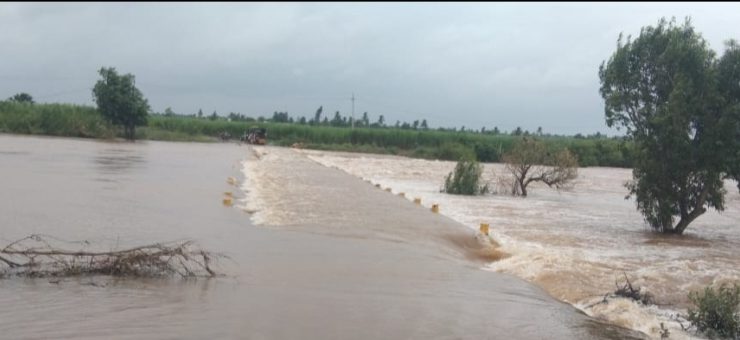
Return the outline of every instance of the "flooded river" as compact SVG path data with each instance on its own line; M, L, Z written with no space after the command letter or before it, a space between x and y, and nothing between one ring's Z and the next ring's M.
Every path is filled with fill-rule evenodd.
M661 322L671 329L672 339L695 338L693 334L683 332L675 316L685 315L689 302L687 296L690 291L702 290L704 286L740 282L740 196L735 182L726 182L726 210L721 213L711 210L697 219L681 237L667 237L652 233L635 207L634 200L626 200L627 191L623 184L632 177L629 169L603 168L581 168L573 189L558 191L533 183L529 197L521 198L505 195L489 195L474 197L442 194L440 189L446 175L454 169L455 162L432 161L397 157L302 150L298 152L329 168L339 169L395 193L404 192L407 199L418 197L427 208L439 203L441 213L475 230L481 222L490 224L494 239L501 244L500 250L509 256L482 266L488 270L511 274L537 284L558 299L573 304L591 316L659 337ZM646 307L625 299L602 303L604 295L614 291L617 283L623 286L626 275L636 287L653 295L657 305ZM502 164L485 164L484 179L493 184L506 172Z
M571 339L628 338L636 334L602 324L557 301L538 288L512 276L479 270L491 255L470 230L452 220L375 189L359 179L338 170L326 168L298 154L274 163L275 169L258 188L248 185L256 179L241 176L243 167L262 162L248 147L234 144L200 144L149 142L124 143L69 139L0 135L0 241L4 244L33 233L49 235L72 248L83 239L101 249L117 249L155 242L192 239L204 248L229 256L219 267L226 277L192 280L158 279L69 278L62 280L9 278L0 280L0 337L10 339L395 339ZM230 208L222 205L223 192L232 191L240 203ZM250 202L249 197L273 186L282 190L278 196L263 191L259 202ZM254 226L247 211L251 203L255 219L261 226ZM225 181L232 176L239 180L236 188ZM245 198L239 187L249 191ZM280 223L265 223L266 218Z

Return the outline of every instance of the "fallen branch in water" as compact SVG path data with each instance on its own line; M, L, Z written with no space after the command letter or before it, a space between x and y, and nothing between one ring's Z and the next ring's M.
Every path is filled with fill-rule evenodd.
M630 281L625 272L623 272L625 283L620 286L619 281L615 282L616 290L612 293L605 294L602 299L584 307L587 309L602 304L608 304L610 298L616 298L618 297L627 298L645 305L651 305L656 304L655 300L651 294L646 292L642 293L640 287L635 288Z
M626 282L621 288L617 282L615 282L617 289L614 293L616 296L628 298L641 303L644 305L649 305L653 303L652 295L648 293L641 293L641 287L635 288L633 287L626 274L627 273L623 273Z
M92 275L96 274L117 276L138 277L178 276L185 277L213 277L218 274L211 268L212 261L225 256L198 249L192 241L186 241L167 243L158 243L115 251L97 251L67 250L54 247L47 241L47 237L39 235L31 235L11 243L0 250L0 277L11 276L38 277Z

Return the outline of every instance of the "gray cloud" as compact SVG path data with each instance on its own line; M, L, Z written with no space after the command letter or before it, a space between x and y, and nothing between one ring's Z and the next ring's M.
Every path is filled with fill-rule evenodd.
M661 16L692 17L695 26L717 51L725 39L740 38L740 4L631 3L627 4L494 4L399 4L385 3L345 4L245 3L29 4L1 3L0 12L0 98L22 91L29 92L40 101L92 104L90 90L101 66L114 66L121 72L132 73L155 111L163 111L167 106L180 113L208 112L240 112L252 116L269 115L276 110L287 110L294 115L311 115L320 104L326 111L349 113L351 92L357 94L356 113L367 111L374 120L381 113L391 122L426 118L432 126L498 127L509 131L517 126L533 131L540 126L548 133L609 132L603 120L603 104L598 94L597 66L614 51L618 33L637 34L642 26L656 23Z

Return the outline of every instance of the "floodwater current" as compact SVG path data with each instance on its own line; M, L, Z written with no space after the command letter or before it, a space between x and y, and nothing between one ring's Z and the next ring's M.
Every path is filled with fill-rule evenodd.
M559 302L538 287L509 275L479 270L495 256L469 229L448 218L383 192L349 174L322 166L297 153L286 153L259 189L249 185L256 179L243 177L242 168L262 161L263 154L255 154L251 147L229 144L145 142L127 143L58 138L0 135L0 243L5 244L33 233L47 235L63 246L75 249L83 240L99 249L118 249L157 242L191 239L207 250L225 254L217 268L226 275L213 279L147 279L98 276L56 279L9 277L0 280L0 338L7 339L541 339L621 339L641 336L633 332L596 322L569 305ZM263 193L256 211L249 211L250 197L273 185L281 195ZM284 213L277 224L258 220L281 209ZM228 190L241 203L224 207L221 199ZM226 178L235 177L238 183L232 186Z
M387 156L303 150L296 151L327 167L341 170L395 193L404 192L406 199L421 198L425 208L438 203L441 213L475 230L483 223L487 223L503 257L484 266L487 270L514 275L536 284L558 299L572 304L591 316L660 338L662 324L670 329L671 339L697 338L692 332L684 332L686 310L690 305L689 292L703 290L704 286L740 283L740 197L736 182L726 181L726 210L720 213L711 209L692 223L683 236L663 236L652 232L636 209L634 199L625 199L627 192L624 183L631 179L631 170L614 168L581 168L574 186L558 191L538 183L532 185L528 198L513 197L507 194L500 178L507 178L507 171L502 164L484 164L483 178L497 193L473 197L440 193L441 184L455 166L455 162L426 160ZM642 292L652 295L655 304L645 306L628 299L611 299L604 304L604 296L626 283L625 277Z

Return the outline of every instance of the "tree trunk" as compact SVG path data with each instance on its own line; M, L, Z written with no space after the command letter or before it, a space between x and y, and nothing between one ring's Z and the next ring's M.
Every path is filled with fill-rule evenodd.
M520 180L519 183L521 191L521 195L522 197L526 197L527 195L527 189L526 189L528 182L526 185L525 182L522 180Z
M690 223L694 221L697 217L706 212L706 209L700 206L692 211L689 215L683 216L673 230L673 233L681 235L686 228L687 228Z
M132 141L134 140L135 136L135 126L125 126L124 129L124 134L126 139Z
M678 223L670 232L676 234L681 235L691 222L701 215L707 211L704 207L709 191L707 186L705 187L700 194L699 198L694 208L691 212L687 214L682 212L681 217Z

